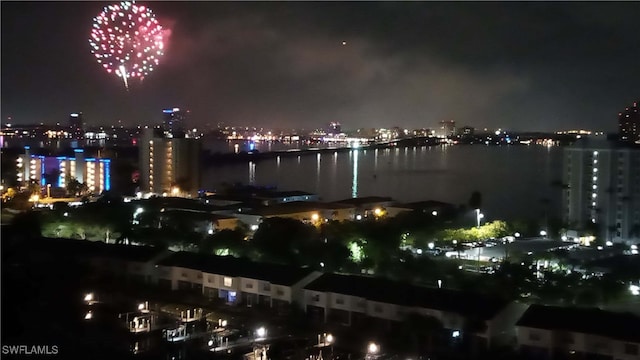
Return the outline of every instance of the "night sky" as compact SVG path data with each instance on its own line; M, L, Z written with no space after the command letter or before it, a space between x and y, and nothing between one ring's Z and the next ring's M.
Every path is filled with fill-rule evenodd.
M359 2L346 3L148 2L162 25L172 31L161 65L141 83L132 81L128 93L119 77L105 72L91 55L88 42L92 21L106 3L96 2L1 2L2 56L2 121L15 123L66 122L69 112L82 111L89 125L115 124L120 119L123 125L151 124L160 121L162 108L178 106L191 109L191 126L217 124L314 129L334 120L343 123L343 129L398 126L411 128L434 127L439 120L455 120L459 125L520 130L554 130L580 128L615 131L618 112L640 96L640 2L610 3L511 3Z

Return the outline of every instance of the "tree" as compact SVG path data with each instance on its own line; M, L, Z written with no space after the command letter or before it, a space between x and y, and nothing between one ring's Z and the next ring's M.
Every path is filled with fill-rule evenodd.
M282 263L296 265L309 264L316 263L317 255L310 250L309 243L320 242L319 234L315 227L290 218L281 218L276 217L264 219L259 228L255 233L252 241L261 258L265 260Z
M225 229L206 237L201 240L199 248L199 252L207 254L230 255L241 257L249 256L249 243L244 240L244 232L237 230L231 230Z
M84 194L88 191L88 187L84 183L80 183L75 177L69 177L67 182L66 184L67 192L68 196L75 197L80 196Z
M39 182L34 180L30 180L28 184L28 190L27 190L30 195L36 195L40 196L42 191L42 188Z

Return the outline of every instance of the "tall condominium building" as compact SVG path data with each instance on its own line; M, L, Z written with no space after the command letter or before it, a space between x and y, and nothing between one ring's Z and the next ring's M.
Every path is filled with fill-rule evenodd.
M446 137L456 135L456 130L455 121L451 120L452 121L441 121L439 124L439 131L437 132L437 136L444 137Z
M614 143L602 140L584 139L564 149L563 173L565 188L563 192L563 209L564 219L571 230L597 229L598 236L607 241L620 242L636 241L640 236L640 149L619 147Z
M185 137L185 133L186 111L176 107L169 109L163 109L163 128L165 132L167 132L170 137L178 138Z
M71 113L69 117L69 133L72 139L79 140L83 139L84 135L84 119L82 113Z
M639 110L640 104L640 99L638 102L634 102L632 106L625 109L625 111L618 113L619 137L620 141L627 143L637 144L640 145L640 114Z
M200 159L201 145L199 139L169 137L163 130L145 129L139 146L140 158L140 182L141 190L158 194L169 193L196 193L200 187Z
M62 156L56 157L50 156L32 155L28 146L25 149L25 153L19 156L16 161L17 170L17 180L21 186L25 186L31 182L36 182L43 186L48 185L54 187L65 188L68 182L74 177L78 182L86 184L90 191L100 193L111 189L111 160L106 158L85 158L83 149L74 149L74 157L68 157ZM56 173L56 180L50 184L47 183L48 174Z

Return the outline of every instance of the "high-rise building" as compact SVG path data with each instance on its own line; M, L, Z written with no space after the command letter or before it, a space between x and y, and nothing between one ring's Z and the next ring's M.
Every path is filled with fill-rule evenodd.
M441 121L439 124L439 130L436 134L441 137L446 137L456 135L456 130L455 121L451 120L452 121Z
M562 203L564 219L570 229L578 231L591 229L603 240L615 242L628 242L640 238L640 149L619 147L614 143L603 140L583 139L570 146L565 148L563 156L563 182L565 186Z
M201 145L199 139L170 137L162 131L155 129L145 129L139 146L140 158L140 182L141 190L158 194L168 194L185 193L194 194L200 189L200 159Z
M640 99L638 102L634 102L632 106L625 109L625 111L618 113L619 137L620 141L627 143L640 144L640 114L639 110L640 104Z
M175 107L170 109L163 109L163 130L168 133L170 137L176 138L180 138L185 137L185 133L186 111L180 109L180 108Z
M84 119L82 113L71 113L69 116L69 133L72 139L79 140L83 139L84 135Z

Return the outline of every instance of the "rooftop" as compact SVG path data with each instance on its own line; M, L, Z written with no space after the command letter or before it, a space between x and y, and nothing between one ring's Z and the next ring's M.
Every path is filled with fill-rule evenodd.
M491 319L508 304L508 301L462 291L423 287L381 278L354 275L332 274L325 274L308 285L304 289L325 292L330 292L354 296L369 300L405 306L418 307L446 311L468 316L473 316L483 320Z
M194 199L190 199L178 197L153 197L148 199L131 201L132 203L142 207L146 206L150 206L158 209L163 208L166 210L177 210L201 212L210 212L218 210L218 208L214 206L204 204L200 201Z
M629 313L619 313L606 311L595 308L579 308L535 305L531 305L515 325L519 326L550 330L569 331L604 336L619 340L628 341L640 342L640 317Z
M369 196L371 197L360 197L352 198L334 202L334 203L354 205L356 206L358 205L362 205L374 203L387 202L393 201L393 199L389 197L388 197Z
M37 247L42 252L50 254L57 254L61 253L70 254L74 254L74 256L101 257L117 258L123 260L143 262L152 260L163 252L162 248L117 244L109 244L99 241L93 241L72 239L50 238L43 238L39 240L35 240L33 246Z
M244 258L237 258L229 256L221 256L209 255L187 252L176 252L158 262L158 265L169 266L174 266L203 271L207 273L223 275L234 277L242 277L266 281L275 284L288 286L292 285L313 272L313 270L308 268L300 268L278 264L253 262Z
M250 214L264 216L273 216L290 214L324 210L328 210L349 209L354 207L345 204L316 202L298 201L294 202L290 202L257 208L245 213Z

